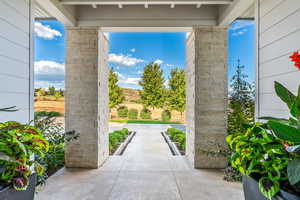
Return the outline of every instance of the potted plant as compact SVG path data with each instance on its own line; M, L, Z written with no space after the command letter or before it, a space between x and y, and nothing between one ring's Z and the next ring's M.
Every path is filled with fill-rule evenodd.
M0 123L0 199L11 200L31 200L34 198L35 184L35 174L39 174L43 173L43 167L39 163L34 160L34 155L43 156L43 152L48 151L48 144L39 130L32 126L22 124L14 121Z
M248 128L245 133L239 133L227 136L227 141L232 149L235 153L231 157L231 162L232 166L240 171L244 175L243 180L244 191L246 200L280 199L293 200L300 200L300 85L296 96L281 84L275 81L275 89L276 93L281 100L286 103L290 111L290 118L286 119L271 117L265 117L259 118L267 121L267 123L257 123L253 126ZM295 66L300 70L300 54L296 51L290 58L295 62Z

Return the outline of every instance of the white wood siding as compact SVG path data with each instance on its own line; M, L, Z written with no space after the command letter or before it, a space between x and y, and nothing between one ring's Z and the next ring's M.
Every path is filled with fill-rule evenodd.
M30 13L33 5L30 0L1 0L0 3L0 78L0 108L13 106L17 106L18 111L9 113L3 112L0 113L0 122L11 120L18 121L26 123L32 120L33 114L33 86L32 82L33 78L32 58L32 26L33 18Z
M259 51L258 56L259 56L258 77L258 93L257 116L268 116L270 115L280 117L287 117L289 113L284 103L276 96L274 88L274 81L278 81L295 93L297 92L298 85L300 85L300 70L294 67L293 63L290 61L289 56L295 51L300 49L300 0L261 0L259 7L259 18L258 16L259 29L258 33L259 37L258 47Z

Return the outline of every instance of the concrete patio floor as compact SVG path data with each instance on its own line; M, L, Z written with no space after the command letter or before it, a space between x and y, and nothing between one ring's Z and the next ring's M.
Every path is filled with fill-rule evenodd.
M143 125L131 124L124 126L131 130L137 131L136 135L122 156L111 156L102 167L94 170L82 169L64 169L59 172L48 180L44 189L37 194L36 199L41 200L243 200L242 184L236 183L229 183L222 180L223 172L216 170L196 170L192 168L183 156L173 156L160 133L172 125Z

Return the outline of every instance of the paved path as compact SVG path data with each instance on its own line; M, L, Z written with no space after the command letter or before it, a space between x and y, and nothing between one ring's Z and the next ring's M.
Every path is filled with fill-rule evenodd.
M170 125L125 125L128 129L137 131L136 135L122 156L113 156L106 162L102 168L96 170L74 169L65 169L58 174L50 178L44 190L38 194L36 199L41 200L141 200L243 200L241 184L235 183L229 183L222 180L222 172L213 170L193 170L183 156L172 156L171 153L160 132L167 129Z

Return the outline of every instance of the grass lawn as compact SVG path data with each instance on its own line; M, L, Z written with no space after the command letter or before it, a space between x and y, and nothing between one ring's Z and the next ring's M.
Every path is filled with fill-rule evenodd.
M136 124L182 124L179 122L168 122L156 120L109 120L109 122L127 123Z

